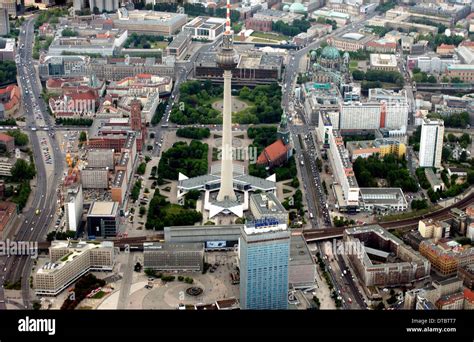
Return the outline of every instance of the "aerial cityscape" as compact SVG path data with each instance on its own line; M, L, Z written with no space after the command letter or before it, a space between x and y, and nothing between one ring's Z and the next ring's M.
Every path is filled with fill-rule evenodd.
M474 146L472 141L474 117L474 0L187 0L181 1L131 0L0 0L0 311L119 310L474 310Z

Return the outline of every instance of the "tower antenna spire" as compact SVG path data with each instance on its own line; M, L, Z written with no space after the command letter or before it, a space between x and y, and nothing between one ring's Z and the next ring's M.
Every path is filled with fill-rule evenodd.
M227 0L226 7L226 34L230 34L231 30L231 26L230 11L230 0Z

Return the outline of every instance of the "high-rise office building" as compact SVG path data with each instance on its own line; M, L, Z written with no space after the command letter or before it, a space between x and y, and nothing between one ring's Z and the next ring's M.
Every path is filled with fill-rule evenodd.
M443 144L444 130L444 120L435 120L425 119L422 124L420 144L419 155L419 167L430 167L441 168L441 161Z
M10 34L8 9L4 8L0 8L0 36L6 35Z
M7 10L9 15L13 16L11 17L16 17L17 15L17 4L16 0L0 0L0 8L8 9Z
M267 219L258 220L254 223L245 225L241 228L241 234L239 244L240 272L240 300L242 309L287 309L288 303L288 274L290 251L290 232L285 223L278 223L277 219Z

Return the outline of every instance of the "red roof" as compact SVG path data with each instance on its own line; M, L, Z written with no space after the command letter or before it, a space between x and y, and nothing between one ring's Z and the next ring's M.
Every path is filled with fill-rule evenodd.
M0 95L9 94L10 99L9 100L9 101L4 103L4 109L8 111L19 103L20 99L20 91L18 86L16 85L10 85L8 86L0 89Z
M437 49L439 50L440 49L445 49L454 50L455 46L453 45L446 44L442 43L444 44L439 45Z
M138 74L137 77L138 78L151 79L152 75L150 74L144 73L140 73L142 74Z
M97 100L98 96L97 95L93 90L91 90L84 92L70 93L66 94L72 98L72 100Z
M367 42L367 46L376 47L385 47L396 48L397 44L393 42L382 42L372 41L368 43Z
M470 47L474 47L474 41L464 41L460 43L460 46Z
M13 137L9 135L4 133L0 133L0 141L5 142L6 142L14 140L14 138Z
M289 147L285 145L281 139L279 139L273 143L265 148L259 156L257 160L258 165L259 164L265 164L276 160L287 154Z
M51 78L47 80L46 83L47 88L60 88L65 81L62 79L55 79Z
M464 298L469 301L469 302L474 303L474 291L473 291L469 289L465 288L464 291Z

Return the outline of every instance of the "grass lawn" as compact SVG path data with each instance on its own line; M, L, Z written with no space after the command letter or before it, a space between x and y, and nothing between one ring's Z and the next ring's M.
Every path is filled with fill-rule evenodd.
M358 69L358 61L350 61L349 66L350 71L352 71Z
M160 42L156 42L151 45L152 48L155 49L159 49L157 48L164 49L168 46L168 42L164 41Z
M253 37L269 40L278 41L282 41L286 40L287 41L291 39L287 36L280 34L276 34L260 32L254 32L250 35ZM253 41L256 41L254 38Z
M91 297L94 299L99 299L105 296L107 294L103 291L101 291L97 292L94 296Z

